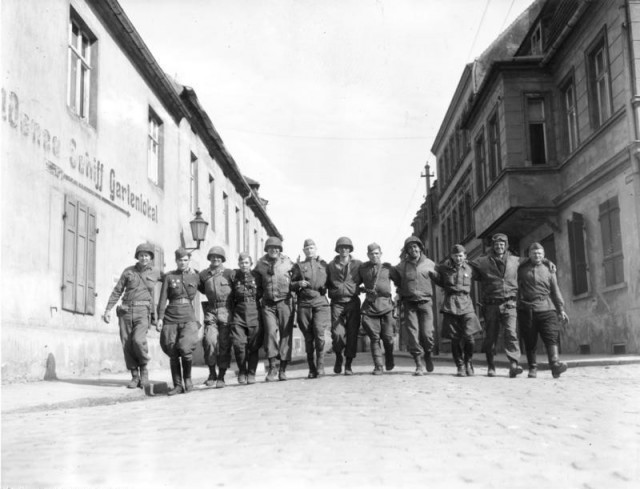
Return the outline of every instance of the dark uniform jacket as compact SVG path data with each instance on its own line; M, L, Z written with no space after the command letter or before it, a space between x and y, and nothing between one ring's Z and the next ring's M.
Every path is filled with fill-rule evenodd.
M236 269L231 272L230 278L232 290L232 303L233 305L251 302L256 302L260 299L257 295L257 282L259 275L254 271L244 272L240 269Z
M486 255L478 258L469 262L474 271L472 279L480 281L482 289L483 302L488 303L495 301L503 301L507 299L516 299L518 287L517 280L517 272L520 261L519 257L513 255L508 251L505 252L502 260L491 251Z
M361 313L368 316L380 316L392 311L393 307L391 288L391 272L393 267L388 263L383 263L376 265L370 261L362 264L359 269L358 274L358 282L363 284L364 290L366 296L361 309Z
M148 302L151 309L155 309L154 298L154 290L155 286L161 279L161 275L159 270L150 265L146 266L143 270L138 263L136 265L125 268L120 277L110 296L106 307L106 311L110 311L122 295L122 303L125 304L135 302Z
M340 257L336 256L327 266L328 279L327 284L329 298L331 299L332 303L344 303L349 302L358 296L358 270L363 263L359 260L350 258L349 262L343 266L340 262Z
M272 303L291 298L290 286L291 282L291 275L293 264L287 256L281 253L275 260L271 260L266 254L259 259L254 269L256 273L257 283L257 295L266 303Z
M458 267L451 258L447 258L437 265L435 269L435 273L431 274L433 281L438 285L443 288L445 295L443 303L441 308L441 312L456 315L463 315L475 312L470 294L473 270L466 260Z
M210 267L200 272L198 290L206 295L208 304L204 305L205 315L205 322L210 322L206 319L211 315L214 315L217 321L224 323L228 322L231 308L231 295L232 289L230 280L232 272L221 265L214 269Z
M198 290L199 282L199 276L197 271L190 269L184 271L176 270L172 271L165 275L163 282L158 305L158 318L168 323L184 323L196 320L193 302Z
M296 263L293 268L292 275L291 289L297 293L299 307L323 305L327 303L326 293L327 291L327 266L326 262L318 257L314 258L307 258L305 261ZM307 287L302 288L301 283L304 279L311 284Z
M518 284L519 288L518 299L518 309L531 310L535 312L550 311L554 310L559 313L564 312L564 301L557 283L556 273L551 271L549 266L543 263L536 265L527 259L520 266L518 270Z
M431 300L433 293L433 288L429 273L435 271L435 263L422 253L418 260L414 262L408 259L404 259L391 270L391 277L398 287L397 291L403 301L426 301Z

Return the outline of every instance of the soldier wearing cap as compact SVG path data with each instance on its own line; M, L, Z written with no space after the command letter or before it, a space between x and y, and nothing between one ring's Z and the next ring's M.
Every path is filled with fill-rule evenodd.
M564 310L564 302L558 285L555 271L544 263L545 252L543 246L536 242L530 245L528 257L518 268L518 321L524 341L529 370L528 377L534 379L537 375L536 346L539 334L546 348L553 378L557 378L567 370L567 364L559 361L559 335L560 323L568 323L568 317Z
M516 326L517 271L521 259L508 251L508 237L502 233L495 233L492 238L492 249L484 256L469 262L474 270L473 279L481 283L483 308L485 323L485 335L482 348L486 355L488 367L487 376L494 377L496 373L494 360L499 333L503 330L505 351L510 363L509 376L513 378L522 373L522 368L519 364L520 352Z
M257 366L259 361L259 351L263 344L264 334L257 299L257 274L251 270L252 260L249 253L241 252L238 259L238 269L233 270L231 277L233 311L231 319L231 331L233 347L239 371L238 378L238 384L254 384Z
M168 392L169 396L192 390L193 386L191 378L192 360L192 355L196 348L198 337L198 326L193 301L198 291L199 279L198 272L190 268L190 253L183 248L175 250L176 270L170 272L164 277L158 305L158 323L155 328L161 332L160 339L161 348L170 358L170 366L174 388ZM184 376L184 387L182 382Z
M343 351L346 357L345 370L345 375L352 375L352 362L356 355L358 334L360 323L360 302L357 279L359 267L363 264L358 260L351 257L354 248L351 239L347 237L340 237L336 243L335 250L338 254L327 266L328 279L327 284L329 297L331 301L331 327L332 345L336 356L334 370L336 374L342 373Z
M433 281L444 290L445 295L441 310L443 315L442 336L451 340L452 355L457 368L457 375L461 377L474 375L472 360L474 349L474 335L481 331L480 323L474 309L470 295L473 270L466 260L466 249L461 244L455 244L452 249L450 256L437 265L435 271L429 274Z
M330 321L329 304L326 297L327 287L327 264L317 256L317 250L315 242L311 239L305 239L303 246L303 251L305 255L305 260L294 265L292 272L291 290L297 293L297 306L298 326L305 339L305 346L309 370L308 378L315 378L324 375L324 359L325 333Z
M257 281L257 297L261 302L261 306L264 329L264 347L269 364L266 381L286 380L286 371L287 363L291 360L292 348L292 335L294 315L290 286L293 263L283 252L282 241L276 237L270 237L266 240L264 249L266 254L259 259L254 269ZM279 357L280 361L279 372L276 362Z
M151 264L154 258L153 247L147 243L143 243L136 248L134 256L137 261L136 265L125 268L111 294L102 317L106 323L110 323L110 311L122 296L122 302L116 309L119 320L120 335L126 367L131 371L132 379L126 387L130 388L143 387L149 383L148 376L147 364L150 359L147 340L147 332L151 323L155 322L154 299L154 288L161 278L160 271Z
M368 261L362 264L358 270L357 281L362 284L362 291L366 294L361 311L362 325L370 339L374 368L372 374L377 375L383 374L383 358L380 343L381 339L384 349L384 366L388 372L395 367L393 354L395 330L395 321L393 317L393 304L391 288L391 276L392 266L388 263L381 263L382 252L379 244L375 243L370 243L367 248Z
M225 387L225 374L230 365L231 353L231 338L229 322L231 311L231 271L224 267L226 257L224 249L219 246L214 246L208 251L207 258L210 262L210 266L200 273L198 290L206 295L207 301L202 304L204 315L204 330L203 339L204 359L209 368L209 376L205 382L207 386ZM219 369L216 373L216 364Z
M414 358L416 366L415 376L425 375L425 364L427 372L432 372L434 368L432 357L432 352L434 344L434 335L432 301L433 289L429 274L435 270L435 265L433 261L426 257L423 243L417 236L411 236L405 240L403 250L403 257L398 265L392 268L391 278L397 285L403 308L403 322L407 331L409 352Z

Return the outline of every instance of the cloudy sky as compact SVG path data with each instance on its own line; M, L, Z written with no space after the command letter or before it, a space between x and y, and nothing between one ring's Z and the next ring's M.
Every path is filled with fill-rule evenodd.
M382 245L385 259L395 263L404 239L411 234L411 223L426 193L425 179L420 177L427 162L436 167L430 150L465 64L477 57L533 0L120 0L121 4L162 68L182 84L193 88L243 173L261 183L261 196L269 200L267 211L284 237L285 253L297 257L307 236L316 239L322 258L331 259L336 238L345 235L353 238L356 256L365 260L366 245L374 240Z

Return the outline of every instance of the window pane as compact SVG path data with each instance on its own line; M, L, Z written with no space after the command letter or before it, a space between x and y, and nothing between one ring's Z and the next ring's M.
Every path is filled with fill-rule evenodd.
M546 164L546 152L545 143L544 124L540 123L530 123L529 126L531 150L531 161L533 165Z
M530 121L540 121L544 120L544 105L542 99L528 99L528 115Z
M77 112L77 91L78 65L79 61L77 55L73 52L71 52L70 72L69 77L69 105L71 109L75 112Z

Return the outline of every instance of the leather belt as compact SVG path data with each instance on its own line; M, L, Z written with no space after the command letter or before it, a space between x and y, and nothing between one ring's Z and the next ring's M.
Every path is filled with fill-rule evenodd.
M150 306L152 302L148 301L123 301L122 303L123 305L134 306Z
M515 296L511 296L506 298L492 299L487 299L482 302L487 305L497 305L505 303L506 302L513 301L517 300Z
M255 297L247 296L242 297L236 298L236 301L239 302L254 302L256 301Z
M179 298L177 299L173 299L169 301L170 306L171 305L176 304L189 304L192 302L187 298Z

